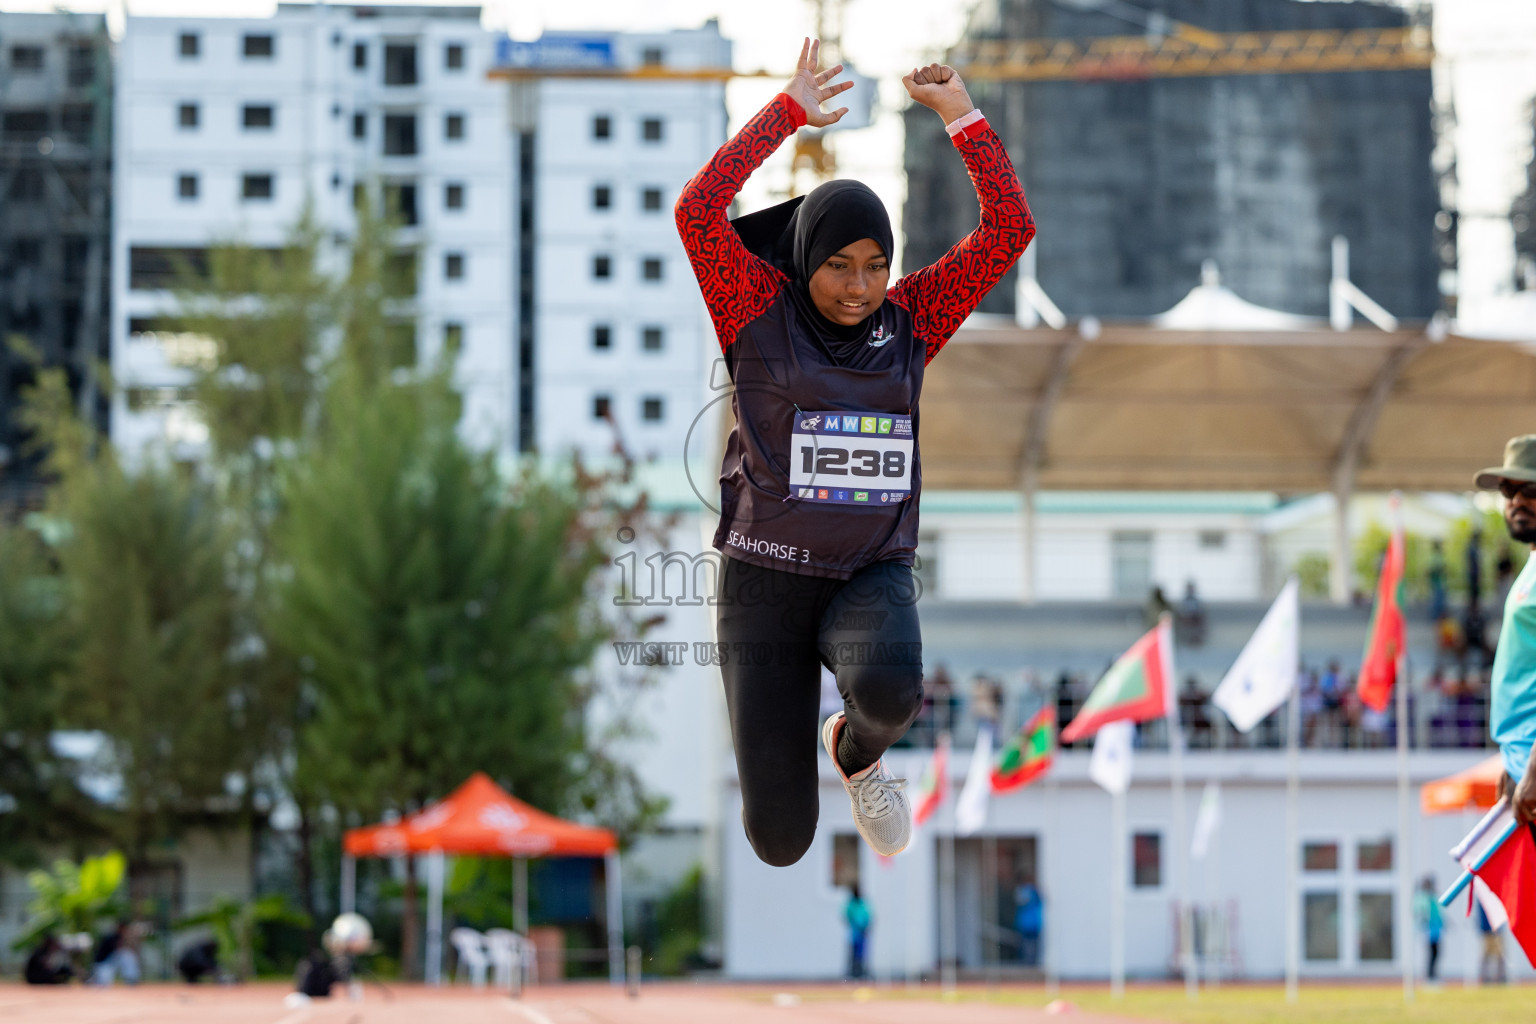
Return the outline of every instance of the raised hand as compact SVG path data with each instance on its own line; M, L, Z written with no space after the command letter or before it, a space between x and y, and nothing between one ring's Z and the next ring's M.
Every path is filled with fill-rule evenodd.
M926 67L915 68L901 80L914 101L939 113L947 123L956 120L975 108L958 73L951 66L934 63Z
M843 107L828 113L822 112L820 104L854 86L852 81L826 85L828 81L844 69L840 64L819 73L815 71L819 54L819 40L805 38L797 65L796 73L782 91L798 102L805 111L808 126L823 127L836 123L849 109Z

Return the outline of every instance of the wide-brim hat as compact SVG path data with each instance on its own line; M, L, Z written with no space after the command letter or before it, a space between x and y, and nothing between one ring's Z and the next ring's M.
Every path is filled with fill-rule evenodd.
M1482 470L1476 475L1475 484L1478 489L1494 489L1500 486L1501 481L1536 482L1536 433L1512 438L1506 444L1503 465Z

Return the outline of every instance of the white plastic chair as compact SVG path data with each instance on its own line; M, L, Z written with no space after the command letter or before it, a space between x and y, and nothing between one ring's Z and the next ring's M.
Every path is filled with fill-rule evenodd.
M493 971L493 984L496 988L509 990L513 989L514 971L524 970L524 963L529 951L523 938L512 930L501 928L493 928L486 931L485 935Z
M452 930L449 937L457 953L457 961L454 977L455 983L459 982L462 973L467 970L474 988L485 988L490 960L487 954L485 936L476 930L465 927L460 927Z

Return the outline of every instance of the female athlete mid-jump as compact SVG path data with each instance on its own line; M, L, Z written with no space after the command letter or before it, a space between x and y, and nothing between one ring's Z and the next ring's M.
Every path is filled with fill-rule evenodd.
M801 198L729 222L726 212L748 175L799 127L833 125L847 109L824 113L820 106L853 83L828 84L842 65L816 73L819 41L805 40L794 77L684 188L675 207L677 225L712 318L732 381L734 418L721 471L721 517L714 543L724 556L719 582L718 637L725 654L722 670L740 779L745 831L759 858L778 867L796 862L812 843L818 816L817 728L821 664L834 671L844 707L821 726L821 739L850 796L855 824L871 848L886 856L902 850L911 836L910 808L900 779L893 779L880 758L911 725L922 703L921 645L911 570L918 533L918 403L925 366L1022 253L1035 229L1004 145L973 105L959 76L946 65L915 69L902 80L912 99L941 115L977 189L980 225L934 264L889 284L892 235L888 213L869 187L852 180L830 181Z

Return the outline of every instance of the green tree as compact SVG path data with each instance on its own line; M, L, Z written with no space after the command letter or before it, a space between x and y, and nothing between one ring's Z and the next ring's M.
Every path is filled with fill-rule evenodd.
M110 765L122 779L121 811L107 818L130 857L142 857L153 843L176 836L183 816L206 814L213 801L227 798L226 779L251 771L245 712L247 698L231 669L235 594L226 571L230 548L214 494L189 472L149 459L130 471L76 419L62 370L43 370L25 397L23 419L48 454L44 465L54 482L47 511L59 534L56 549L69 643L58 677L63 726L102 731L110 747Z
M91 801L79 790L70 764L56 755L50 740L60 723L62 707L57 682L67 663L68 639L64 583L40 536L21 526L0 525L0 790L5 826L0 832L0 861L27 866L37 863L40 845L70 844L92 836L99 827Z

